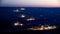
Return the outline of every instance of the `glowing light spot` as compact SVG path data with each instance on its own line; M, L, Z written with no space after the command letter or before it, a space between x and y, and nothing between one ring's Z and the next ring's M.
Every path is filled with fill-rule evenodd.
M18 8L17 10L12 11L14 12L19 12Z
M58 28L55 26L53 26L53 29Z
M14 23L15 26L18 26L19 24L19 22Z
M21 8L20 10L25 10L25 8Z
M46 28L45 26L45 30L48 30L47 26Z
M41 27L44 27L44 25L41 25Z
M48 26L48 29L52 29L52 27L50 26Z
M40 28L40 30L43 30L45 28Z
M31 21L36 19L34 18L31 18L27 19L27 21Z
M23 26L23 24L18 24L21 26Z
M23 24L19 22L17 22L13 24L15 25L13 26L23 26Z
M26 17L23 13L20 17L22 18Z

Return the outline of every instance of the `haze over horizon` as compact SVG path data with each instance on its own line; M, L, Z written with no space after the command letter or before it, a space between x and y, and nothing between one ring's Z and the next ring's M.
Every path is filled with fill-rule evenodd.
M1 0L1 6L6 6L4 7L8 6L11 7L9 6L14 6L17 7L15 6L22 7L60 7L60 0Z

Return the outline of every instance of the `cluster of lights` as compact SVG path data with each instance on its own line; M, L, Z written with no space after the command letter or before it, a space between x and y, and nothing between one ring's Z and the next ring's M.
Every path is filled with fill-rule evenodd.
M31 21L35 20L35 18L31 17L25 20L27 21ZM26 16L27 15L23 14L18 17L22 18L25 18Z
M28 28L28 30L47 30L56 29L56 26L50 26L48 25L47 27L43 25L40 26L42 27L38 27Z
M39 24L42 26L38 27L28 28L28 30L49 30L57 28L56 26L51 26L47 25L48 26L44 25L43 25ZM19 22L17 22L13 24L15 25L13 26L22 26L25 25ZM36 19L32 17L29 18L25 20L30 21L34 21ZM20 12L20 11L21 10L22 11L26 9L24 8L19 8L21 9L19 10L19 9L13 11L16 12ZM23 14L18 17L24 18L27 16ZM43 15L40 15L40 17L43 17ZM46 18L45 18L43 19L48 19ZM56 21L56 20L55 19L55 21Z
M25 8L19 8L21 9L19 10L19 9L14 10L14 12L21 12L19 11L21 10L21 11L25 10ZM25 20L30 21L35 20L35 18L34 18L29 18ZM27 16L23 14L18 17L24 18Z
M13 24L15 25L13 26L23 26L23 24L19 22L17 22Z
M20 10L18 9L12 11L15 12L20 12L21 9L22 11L26 9L24 8L20 8Z
M32 17L31 17L25 20L30 21L32 21L36 19ZM23 14L18 17L24 18L27 16Z

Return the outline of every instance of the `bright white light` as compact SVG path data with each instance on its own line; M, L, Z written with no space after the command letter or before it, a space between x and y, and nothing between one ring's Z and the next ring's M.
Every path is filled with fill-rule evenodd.
M52 29L52 27L50 26L48 26L48 29Z
M14 23L15 26L18 26L19 24L19 22Z
M19 24L17 23L13 24L16 26Z
M26 16L22 14L20 17L22 18L26 17Z
M17 22L13 24L15 25L13 26L23 26L23 24L19 22Z
M23 24L18 24L21 26L23 26Z

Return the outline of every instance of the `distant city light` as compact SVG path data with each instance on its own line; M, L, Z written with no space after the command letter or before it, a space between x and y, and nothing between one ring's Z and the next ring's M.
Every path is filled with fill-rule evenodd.
M18 24L21 26L23 26L23 24Z
M44 25L41 25L41 27L44 27Z
M49 26L47 27L43 25L40 26L42 27L38 27L28 28L28 30L47 30L56 29L56 26Z
M23 24L18 22L14 23L14 26L23 26Z
M19 22L14 23L15 26L18 26L19 24Z
M37 30L43 30L45 28L40 28Z
M52 29L52 27L50 26L48 26L48 29Z
M26 15L23 14L19 17L23 18L27 16Z
M19 12L19 10L17 9L12 12Z
M45 26L45 30L48 30L47 26L46 28Z
M34 18L31 18L27 19L27 21L31 21L36 19Z
M21 8L20 10L25 10L25 8Z

